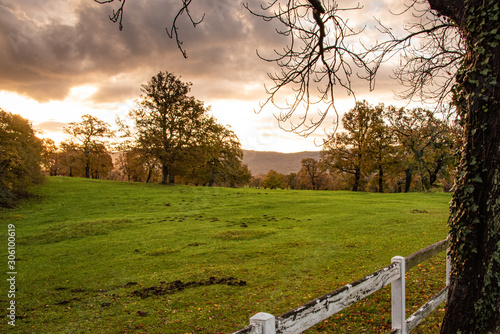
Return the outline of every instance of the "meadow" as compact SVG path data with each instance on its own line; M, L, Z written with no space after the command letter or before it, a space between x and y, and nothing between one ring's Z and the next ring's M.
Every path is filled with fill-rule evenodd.
M1 209L2 230L0 243L7 245L7 225L14 224L16 231L16 329L7 324L7 282L2 278L0 331L22 333L230 333L246 326L254 313L263 312L278 315L388 265L394 255L406 256L446 237L449 193L384 194L323 191L304 191L194 187L106 181L51 176L44 185L38 187L34 197L14 209ZM311 329L306 333L390 333L390 286L376 293ZM407 316L444 286L445 256L436 256L408 273ZM435 333L443 314L443 305L412 333Z

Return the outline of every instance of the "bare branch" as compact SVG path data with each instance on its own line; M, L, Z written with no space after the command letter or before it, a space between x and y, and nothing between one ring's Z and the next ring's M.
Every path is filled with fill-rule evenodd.
M194 28L204 20L205 15L204 14L200 20L194 20L189 10L189 6L193 0L182 0L182 6L177 13L174 19L170 28L165 28L169 38L175 38L178 47L182 54L184 58L187 58L187 53L182 47L183 43L178 33L178 28L177 23L179 19L185 12ZM119 30L122 31L123 27L122 23L124 10L125 0L118 0L121 4L117 11L113 10L113 15L109 17L111 21L119 23ZM112 3L116 0L93 0L100 4Z
M259 57L266 61L276 63L280 68L280 72L268 75L274 81L274 86L266 89L269 95L268 99L261 105L261 110L270 104L281 110L280 115L276 116L282 128L306 136L312 133L325 119L330 112L337 114L334 101L335 95L335 87L340 87L344 89L350 94L354 95L351 85L351 77L354 72L353 66L361 69L366 72L366 77L372 78L373 74L361 56L348 46L347 40L360 33L350 28L345 20L337 14L341 11L349 11L360 9L360 5L350 8L339 8L335 2L329 2L325 7L319 0L310 0L306 3L295 0L289 0L282 3L276 0L261 8L262 12L257 12L249 8L248 4L243 5L253 14L267 21L277 21L285 28L277 33L289 38L289 44L282 50L274 50L274 57L266 57L258 53ZM287 96L286 89L292 89L294 93L293 101L279 102L280 93ZM311 117L313 105L319 107L315 112L316 118ZM300 114L297 120L293 123L292 116ZM284 127L284 123L289 124L288 128Z
M257 50L257 55L263 60L278 65L279 71L268 74L274 84L266 89L269 97L261 104L260 109L272 105L280 110L280 114L276 116L281 128L307 136L317 129L331 113L335 114L334 129L339 122L335 106L336 89L340 89L355 97L352 87L353 76L368 81L371 91L375 86L375 77L382 64L397 55L401 57L400 65L393 75L403 86L403 90L395 94L402 99L435 103L439 106L445 106L450 100L450 93L459 67L464 56L463 40L454 21L438 14L429 6L428 0L410 0L398 15L411 13L416 22L408 25L401 37L378 20L377 30L386 37L373 45L364 45L355 38L365 29L352 29L345 14L363 8L359 5L340 9L335 1L319 0L270 0L258 10L251 9L247 3L243 5L249 12L267 22L276 22L282 27L275 31L288 39L288 44L281 50L275 49L273 56L264 56ZM187 58L179 32L178 21L184 13L195 28L206 16L196 21L190 13L191 0L181 0L182 4L171 25L166 31L169 37L176 40L179 51ZM114 22L119 22L121 30L125 0L118 0L122 6L109 17ZM110 3L115 0L93 0L101 4ZM286 100L291 90L295 96L291 100Z
M109 16L110 20L114 22L115 23L118 21L120 32L123 28L122 21L123 17L123 13L125 2L127 0L117 0L122 3L121 4L117 11L113 10L113 15ZM93 0L96 2L100 4L110 3L114 1L115 0Z
M379 67L383 62L397 54L401 56L399 67L394 72L395 77L405 88L401 91L396 93L397 97L408 101L412 100L427 103L435 103L439 109L451 101L451 89L455 82L455 76L465 55L465 47L461 36L455 23L443 16L437 15L427 5L423 8L416 5L424 5L423 1L414 0L412 4L405 10L414 9L413 17L418 18L418 22L405 27L406 35L402 37L395 36L389 28L384 26L379 20L379 30L387 36L387 40L367 49L367 53L377 55L373 60L375 68Z
M175 37L176 42L178 47L183 55L184 58L187 58L187 53L182 47L183 42L180 39L178 33L177 21L180 16L185 12L188 17L194 28L200 23L204 20L205 13L199 21L195 21L191 15L190 11L188 6L190 5L192 0L182 0L183 5L181 9L180 9L175 17L170 30L166 28L167 35L171 38Z
M352 39L364 30L354 30L348 25L347 15L338 16L339 12L360 9L360 5L350 8L340 8L334 1L304 0L272 0L258 12L244 5L251 13L267 21L276 21L284 27L278 34L285 36L289 39L288 45L282 50L274 50L274 57L265 57L258 53L259 58L274 63L281 69L278 73L269 74L275 85L266 89L270 97L261 105L261 110L268 105L276 106L281 112L277 117L281 127L305 136L309 135L323 122L330 111L335 112L335 101L334 88L342 88L349 94L354 95L351 84L352 76L355 72L357 77L368 81L371 90L375 89L375 77L382 64L396 56L401 56L400 66L394 73L395 78L404 86L402 91L396 93L397 97L405 100L437 103L439 108L444 107L450 102L450 93L455 81L455 76L464 56L462 37L453 21L432 11L427 0L411 0L400 13L393 15L411 14L416 22L405 26L403 36L399 37L393 31L378 20L377 30L387 38L370 46ZM279 94L286 95L291 88L294 93L294 101L279 102ZM318 106L315 118L311 118L312 106ZM355 50L354 45L359 45L361 49Z

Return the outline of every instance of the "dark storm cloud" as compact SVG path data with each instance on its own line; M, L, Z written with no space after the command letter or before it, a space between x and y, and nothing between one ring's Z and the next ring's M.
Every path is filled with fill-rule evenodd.
M269 65L256 59L255 49L277 41L272 29L253 17L238 3L231 1L197 2L191 13L195 19L205 16L204 20L195 30L184 15L179 22L179 32L189 56L187 60L183 59L174 41L168 38L164 28L170 25L179 5L178 1L127 1L123 19L124 29L120 32L117 25L109 21L108 16L116 6L99 4L92 2L70 2L58 12L53 1L46 8L37 1L24 0L14 4L0 3L0 90L14 91L42 101L64 99L71 87L87 84L97 85L102 89L92 96L99 102L121 99L137 93L139 86L160 70L166 70L182 76L185 81L196 81L199 91L206 97L214 94L220 96L246 96L239 90L242 83L263 82ZM110 79L121 74L128 74L128 81L118 83Z

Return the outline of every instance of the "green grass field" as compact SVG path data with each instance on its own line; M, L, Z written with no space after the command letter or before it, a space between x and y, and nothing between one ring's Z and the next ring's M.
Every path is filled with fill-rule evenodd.
M36 190L36 197L13 209L0 211L2 226L1 240L6 267L7 224L16 226L16 329L9 328L6 316L8 282L3 278L0 332L25 333L229 333L247 325L251 316L260 311L278 315L388 265L393 255L405 256L446 237L449 194L439 193L392 194L187 187L54 177ZM377 333L390 331L390 287L387 287L313 328L307 333ZM444 285L444 255L430 260L408 273L407 316ZM442 306L413 333L435 333L443 312Z

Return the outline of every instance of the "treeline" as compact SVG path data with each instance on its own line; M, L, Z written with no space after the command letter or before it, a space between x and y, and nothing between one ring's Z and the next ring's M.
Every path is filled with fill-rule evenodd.
M118 180L122 181L171 183L211 186L248 186L270 188L396 192L407 192L411 190L427 191L434 187L440 187L449 192L453 183L456 160L455 149L458 144L460 129L456 123L421 108L410 109L370 105L364 100L342 116L342 129L331 135L325 140L319 161L311 158L303 159L301 169L296 173L284 175L271 170L265 176L253 178L247 166L242 164L243 154L240 143L235 133L215 120L202 102L189 95L191 83L184 83L168 72L160 72L142 87L143 94L126 118L118 120L119 130L113 131L110 125L91 115L84 115L81 121L71 123L63 130L70 138L57 146L51 139L38 139L29 121L0 109L0 206L12 206L17 199L27 196L31 187L43 181L43 174Z
M301 169L296 173L283 175L273 170L262 177L254 177L251 182L251 186L269 188L312 189L390 192L427 191L438 186L448 192L451 188L454 180L454 170L457 164L455 152L458 146L461 129L457 122L444 116L440 118L434 113L423 108L407 109L390 106L385 107L382 103L375 107L364 101L356 103L355 107L342 116L342 130L331 135L325 140L319 161L311 158L303 159Z
M91 115L84 115L80 122L73 122L63 129L69 139L57 145L50 139L39 139L28 120L0 109L0 206L12 206L19 199L27 196L32 186L42 182L45 175L56 175L143 182L175 183L214 186L241 186L249 183L251 174L247 166L242 164L243 154L239 140L234 132L217 122L215 118L209 115L209 109L200 101L189 95L191 83L182 82L169 72L160 72L141 88L143 94L125 119L118 120L119 130L114 132L109 124Z

